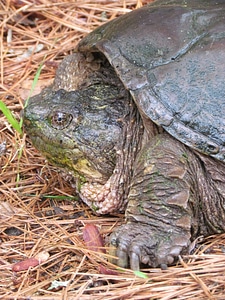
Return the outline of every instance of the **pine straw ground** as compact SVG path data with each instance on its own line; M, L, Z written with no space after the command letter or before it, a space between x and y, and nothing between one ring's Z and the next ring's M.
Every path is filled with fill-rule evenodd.
M204 240L196 249L193 255L183 257L177 265L166 270L154 269L144 270L147 278L141 278L129 270L118 270L113 274L105 274L107 269L116 270L102 255L87 250L82 238L82 229L85 224L96 224L105 240L116 226L123 221L122 216L106 217L95 217L88 208L78 200L74 191L55 168L49 165L31 145L26 135L19 136L7 122L4 116L0 114L0 221L1 236L0 245L0 299L56 300L63 299L200 299L224 299L225 271L224 261L225 235L214 236ZM60 2L47 0L0 0L1 58L1 84L0 88L1 98L19 120L20 111L31 87L32 81L39 66L44 61L42 72L36 87L36 91L51 82L58 64L66 54L71 53L80 38L105 21L127 12L147 2L139 0L109 1L104 0L94 1L73 1L65 0ZM43 263L31 269L19 272L12 272L12 265L43 252L49 254L49 258L44 259Z

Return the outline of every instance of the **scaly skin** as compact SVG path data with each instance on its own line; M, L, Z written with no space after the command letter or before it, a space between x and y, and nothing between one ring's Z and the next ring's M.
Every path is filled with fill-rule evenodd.
M223 180L225 174L225 170L222 163L216 164L214 159L195 153L166 133L155 136L148 142L139 154L134 166L134 174L128 198L128 204L126 212L126 224L115 230L110 239L111 245L116 248L111 249L111 253L119 257L114 262L122 267L126 267L130 266L133 270L138 270L141 263L155 267L160 266L164 268L168 265L172 264L179 254L188 254L191 241L199 235L208 235L214 233L225 232L224 190L220 188L225 184L219 184L219 180ZM223 208L218 211L218 207Z

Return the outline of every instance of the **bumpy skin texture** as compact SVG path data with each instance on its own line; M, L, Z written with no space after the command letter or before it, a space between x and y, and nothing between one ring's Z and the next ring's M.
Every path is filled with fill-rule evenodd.
M190 243L199 235L207 235L225 231L225 122L224 118L225 108L224 64L225 60L225 1L200 0L196 1L170 1L159 1L102 26L82 40L77 47L77 53L65 58L59 67L53 85L31 99L24 113L24 125L34 145L53 163L73 174L77 179L78 191L82 200L88 204L97 214L114 213L126 210L126 223L115 230L110 238L111 252L119 258L114 261L120 266L138 270L141 263L164 268L175 261L178 255L189 252Z
M117 249L110 254L114 254L119 257L118 264L123 267L127 266L130 259L130 265L132 269L138 269L140 262L147 264L153 267L159 266L164 267L173 263L179 254L185 253L189 253L190 242L199 235L206 236L213 233L224 232L225 228L224 219L225 221L224 200L225 202L224 182L225 168L223 163L214 161L214 159L194 152L167 134L165 133L156 136L149 141L138 155L134 167L134 172L129 195L126 216L127 223L123 225L112 234L111 239L111 244Z

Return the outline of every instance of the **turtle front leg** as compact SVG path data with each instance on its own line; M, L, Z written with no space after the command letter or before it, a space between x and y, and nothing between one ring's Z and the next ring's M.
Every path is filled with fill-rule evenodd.
M156 136L146 145L137 158L134 168L133 179L128 199L128 206L126 212L126 223L120 227L111 235L110 242L112 247L114 247L116 256L118 257L117 264L122 267L130 267L135 270L139 269L139 264L142 263L155 267L160 266L164 268L168 265L173 263L175 258L182 253L187 253L190 242L191 234L191 227L193 220L191 205L193 196L191 192L190 168L189 166L188 155L194 156L190 159L195 159L194 155L182 144L166 134L161 134Z

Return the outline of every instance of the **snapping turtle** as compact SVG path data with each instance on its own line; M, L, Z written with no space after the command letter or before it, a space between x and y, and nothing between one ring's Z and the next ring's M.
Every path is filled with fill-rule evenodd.
M43 90L41 94L33 97L24 111L24 121L25 127L33 143L51 162L73 174L77 179L80 197L98 214L110 214L126 210L126 223L115 230L110 239L118 258L117 265L139 269L140 263L163 267L173 263L178 254L187 253L192 240L199 235L207 235L225 231L225 56L225 2L212 0L186 1L159 1L141 8L118 18L98 28L81 40L76 49L75 53L65 58L58 68L53 85Z

